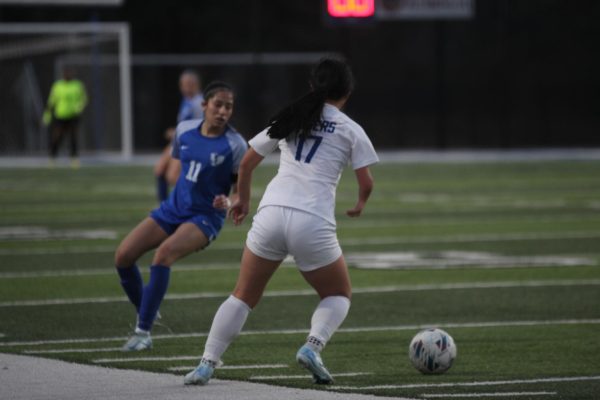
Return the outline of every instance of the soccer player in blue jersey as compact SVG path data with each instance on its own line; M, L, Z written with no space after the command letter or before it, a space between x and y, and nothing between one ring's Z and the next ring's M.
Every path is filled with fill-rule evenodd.
M177 123L189 120L203 118L204 114L202 106L203 98L201 90L201 84L199 75L193 70L187 69L182 72L179 79L179 87L182 97L177 116ZM169 145L164 149L159 161L155 164L154 173L156 177L157 187L157 195L160 202L166 200L168 196L169 188L174 186L179 176L181 170L179 161L171 158L171 146ZM175 132L175 128L167 128L165 136L171 143Z
M172 156L181 161L182 171L170 197L165 201L126 236L115 253L115 263L124 291L137 310L138 320L135 332L123 347L123 351L137 351L152 348L150 330L168 286L171 264L195 251L205 248L218 234L224 223L227 210L231 203L228 195L232 189L232 200L237 200L235 183L240 162L247 149L247 142L228 123L233 111L234 95L231 87L223 82L213 82L206 87L203 104L205 118L181 122L177 127L172 148ZM150 278L145 287L136 262L143 254L156 247L150 270Z

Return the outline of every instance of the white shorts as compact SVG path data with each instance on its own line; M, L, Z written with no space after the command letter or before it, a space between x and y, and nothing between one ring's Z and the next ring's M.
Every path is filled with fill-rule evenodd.
M337 260L342 255L342 251L337 238L335 225L318 216L297 209L279 206L265 206L259 210L253 219L253 223L246 240L246 246L256 255L263 258L276 261L285 259L288 254L292 255L297 265L301 271L311 271L330 264Z

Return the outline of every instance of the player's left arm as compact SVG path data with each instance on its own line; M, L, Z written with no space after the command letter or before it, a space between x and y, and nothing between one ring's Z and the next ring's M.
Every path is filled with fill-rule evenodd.
M346 214L351 217L356 217L360 216L368 200L373 189L374 181L368 166L367 166L354 170L359 188L358 199L356 204L353 208L346 211Z

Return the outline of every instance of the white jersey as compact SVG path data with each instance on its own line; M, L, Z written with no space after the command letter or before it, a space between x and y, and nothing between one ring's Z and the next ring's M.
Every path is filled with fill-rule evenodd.
M267 134L268 128L256 135L248 144L259 154L265 156L279 147L281 153L278 173L268 185L258 209L270 205L276 205L299 209L316 215L335 224L335 202L336 188L344 168L350 162L354 170L379 162L379 160L371 142L362 128L345 114L330 104L325 104L322 114L322 120L313 130L309 138L271 139Z

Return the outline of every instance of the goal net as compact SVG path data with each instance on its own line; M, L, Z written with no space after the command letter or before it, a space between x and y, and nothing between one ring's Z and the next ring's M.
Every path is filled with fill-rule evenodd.
M129 52L129 34L127 25L122 23L13 23L0 25L0 156L45 156L48 152L49 136L48 129L41 121L52 83L61 77L63 68L68 66L87 89L88 104L81 117L78 132L79 147L82 154L118 154L124 158L131 157L131 108Z

